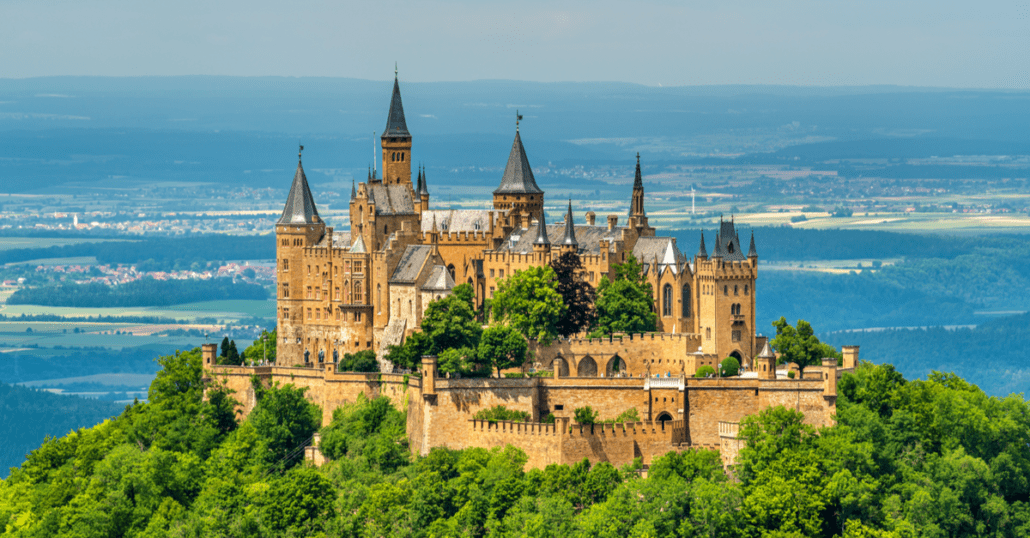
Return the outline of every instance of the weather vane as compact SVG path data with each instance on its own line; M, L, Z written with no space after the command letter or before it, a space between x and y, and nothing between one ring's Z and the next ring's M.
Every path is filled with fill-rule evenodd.
M298 157L300 160L301 156L301 155L304 149L304 147L303 145L299 145Z
M518 108L516 111L517 120L516 118L516 129L518 133L519 128L519 124L520 122L523 118L523 116L518 113Z

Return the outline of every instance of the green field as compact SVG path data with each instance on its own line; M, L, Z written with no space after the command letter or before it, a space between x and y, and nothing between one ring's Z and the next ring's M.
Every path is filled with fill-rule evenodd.
M101 385L119 387L141 387L145 390L153 379L154 375L144 374L118 373L110 373L85 376L60 378L30 381L19 384L30 387L48 387L78 383L95 383Z
M0 237L0 251L27 248L42 248L71 245L85 243L95 243L115 241L130 241L132 240L105 238L66 238L12 237Z
M163 307L112 308L55 307L33 305L0 305L0 314L11 316L42 314L50 314L68 317L110 316L157 316L173 320L177 319L190 321L200 318L214 318L234 321L255 316L274 320L275 312L275 300L224 300L193 303Z
M116 331L131 331L140 327L155 328L164 328L161 326L114 323L62 322L0 322L0 352L10 351L31 346L50 347L58 346L71 347L100 347L118 349L155 344L179 347L185 349L194 347L202 343L203 337L164 336L137 334L112 334ZM87 332L74 333L75 327ZM175 328L171 325L167 328ZM26 331L31 328L31 332Z

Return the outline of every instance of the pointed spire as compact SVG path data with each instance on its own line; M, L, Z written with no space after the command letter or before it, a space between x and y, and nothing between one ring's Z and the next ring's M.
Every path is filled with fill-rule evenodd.
M367 181L370 183L372 180L372 168L370 165L368 168L368 172Z
M542 194L543 192L537 185L522 143L520 135L517 131L500 185L492 194Z
M542 211L538 220L537 235L533 245L543 245L550 246L550 243L546 227L545 217Z
M703 230L702 230L701 234L700 245L697 257L704 259L708 259L708 253L706 247Z
M420 185L420 189L418 193L420 196L424 195L429 197L429 194L424 166L424 164L420 173L421 180Z
M277 224L311 224L321 222L302 166L301 155L304 146L300 146L298 154L298 165L283 212Z
M575 234L571 204L571 198L569 201L567 213L565 221L565 227L564 236L562 242L563 245L574 246L578 246L578 243L576 239Z
M763 348L758 356L760 358L775 358L775 354L772 351L768 340L767 339Z
M717 233L715 242L715 246L713 250L712 258L724 258L725 255L722 248L722 243L721 238L719 233Z
M406 124L397 75L396 64L395 67L395 81L390 106L387 125L382 135L383 138L392 137L411 137Z
M436 213L434 212L432 216L432 227L431 229L434 233L438 231L437 226L436 217Z
M640 156L639 151L636 155L636 164L634 184L634 190L643 189L642 181L642 177L640 163Z
M352 183L351 200L355 200L356 198L356 186L354 181L352 177Z
M752 229L750 241L750 245L748 255L749 258L758 256L757 253L754 236L753 230Z

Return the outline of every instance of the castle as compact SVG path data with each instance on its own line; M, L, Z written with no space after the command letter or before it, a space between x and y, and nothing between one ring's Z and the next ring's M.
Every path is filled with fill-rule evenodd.
M732 221L722 221L709 257L703 235L692 261L680 251L674 238L657 236L647 217L638 155L628 217L621 227L618 215L607 215L605 225L597 225L594 212L587 212L584 224L575 224L570 201L563 222L546 223L544 192L537 185L516 123L515 139L491 208L479 210L432 210L426 174L420 168L412 184L412 136L406 126L399 83L395 78L386 127L382 135L382 178L370 171L366 182L351 186L349 232L337 232L320 218L300 160L282 215L277 224L277 365L218 366L215 345L203 346L204 366L210 377L236 391L244 415L257 403L252 380L303 386L328 423L334 409L359 398L385 396L408 415L407 433L413 453L424 454L437 445L455 448L515 445L528 452L530 467L588 459L621 465L640 457L645 463L671 450L717 448L730 465L739 447L737 421L768 406L783 405L803 412L807 423L826 426L834 419L838 378L857 365L858 347L845 348L842 366L833 358L794 374L779 366L765 338L755 335L755 299L758 258L753 235L746 255ZM390 348L418 329L427 304L450 293L457 282L473 286L477 307L493 295L499 281L524 268L543 265L565 252L578 253L583 265L582 277L594 286L631 254L640 261L653 290L658 331L601 338L563 337L546 346L530 341L535 368L551 373L544 377L461 379L438 375L435 357L425 357L417 374L395 373L383 354ZM339 372L336 365L344 353L376 350L381 374ZM583 425L571 422L576 407L593 407L604 421L636 408L640 423ZM737 377L700 379L691 377L703 365L715 366L726 356L735 356L748 373ZM529 414L529 422L485 422L472 419L477 411L498 405Z
M753 235L746 256L732 220L722 222L709 257L703 234L692 265L672 238L657 236L646 215L642 177L638 155L628 217L621 227L618 215L609 215L601 226L591 210L583 224L574 223L570 201L563 223L546 224L544 192L537 184L518 129L499 186L493 192L492 208L477 210L431 210L428 180L421 169L412 183L412 136L406 125L399 83L395 78L386 127L381 137L382 177L370 172L367 180L352 188L349 211L350 232L335 231L320 218L300 161L281 217L276 224L278 279L277 317L279 363L314 364L337 361L342 354L368 349L377 350L383 372L393 367L381 356L418 327L429 301L449 294L455 283L468 283L474 288L477 308L493 295L499 281L526 267L545 265L564 252L578 253L583 265L583 277L594 287L631 253L641 263L654 292L654 310L658 315L658 332L697 335L689 353L700 352L708 363L731 355L749 369L758 350L755 337L755 286L758 258ZM566 365L581 376L603 374L602 365L578 362ZM672 371L695 372L683 359ZM550 362L539 366L550 370Z

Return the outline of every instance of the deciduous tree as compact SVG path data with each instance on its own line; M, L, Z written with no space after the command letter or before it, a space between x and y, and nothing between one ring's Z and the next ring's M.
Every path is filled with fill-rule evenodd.
M616 265L614 278L603 277L598 287L595 307L597 319L595 333L599 335L607 335L619 332L633 333L655 331L658 316L654 311L653 289L644 277L641 265L631 253L625 263Z
M557 322L564 314L566 308L558 291L555 273L550 266L535 266L517 272L499 282L498 289L492 302L492 313L496 321L505 323L518 331L527 338L536 340L543 345L548 345L558 334Z
M566 252L551 261L550 265L556 275L556 289L561 296L566 309L556 324L558 334L566 336L587 330L594 324L594 303L596 299L596 291L584 278L583 266L579 254L572 252Z

